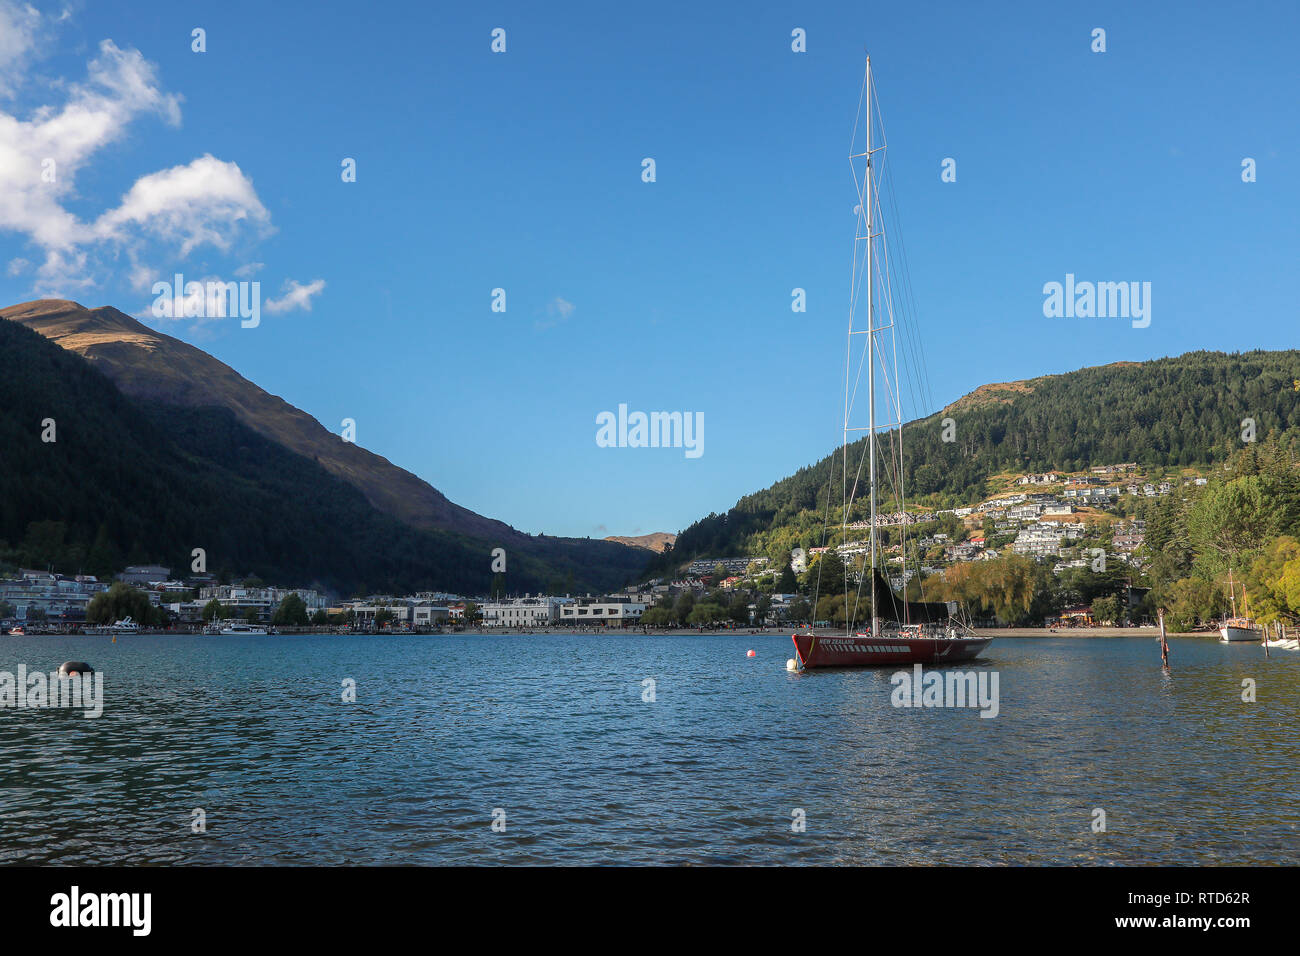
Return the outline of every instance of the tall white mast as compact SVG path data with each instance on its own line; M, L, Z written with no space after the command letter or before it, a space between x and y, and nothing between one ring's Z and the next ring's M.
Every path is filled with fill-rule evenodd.
M872 179L872 98L870 60L868 55L863 84L863 98L865 102L865 152L856 153L856 135L850 150L850 162L858 189L859 207L854 249L854 274L850 302L846 356L843 450L843 476L842 543L847 543L850 496L848 477L850 432L863 430L851 425L851 394L857 394L852 371L853 335L867 334L868 406L869 410L868 439L870 515L869 545L870 559L865 570L869 577L872 634L879 634L879 622L875 598L875 576L877 565L878 534L876 525L877 507L875 392L875 360L874 289L874 191ZM866 250L862 266L866 274L866 329L854 328L859 276L858 243L865 240ZM866 159L862 180L857 179L856 159ZM846 625L851 635L853 623L846 612ZM848 571L845 567L845 586L848 591ZM865 235L861 229L865 218Z
M865 266L867 274L867 303L869 436L870 556L871 630L872 636L880 634L875 597L875 581L877 550L877 502L874 365L875 335L873 312L873 295L874 275L873 252L874 240L872 236L874 201L872 157L872 86L869 57L866 66L866 152L865 199L867 222L867 245Z

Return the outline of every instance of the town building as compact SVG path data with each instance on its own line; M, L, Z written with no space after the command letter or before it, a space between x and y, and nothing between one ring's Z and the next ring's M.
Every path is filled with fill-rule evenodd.
M67 622L84 622L88 603L108 586L89 575L66 576L38 570L20 569L18 577L0 581L0 603L6 603L13 606L15 619L26 620L44 615L46 619Z
M485 604L480 608L483 626L491 627L544 627L559 623L561 607L571 602L571 599L538 596L521 598Z
M171 574L170 568L162 566L129 566L121 573L117 575L118 581L132 585L147 585L170 580Z
M327 604L325 597L315 590L302 588L292 589L269 587L247 587L240 585L215 585L199 589L199 604L206 604L215 598L223 607L223 613L228 617L245 618L250 610L257 613L259 620L269 620L272 613L288 595L297 594L303 601L309 615L326 608Z
M560 607L560 622L565 625L580 626L626 627L638 623L646 608L645 604L637 602L616 601L603 598L582 597Z
M687 574L694 576L711 575L717 565L722 565L727 572L734 574L740 574L745 572L752 562L765 567L770 561L765 557L739 557L737 558L709 558L692 561L687 570Z

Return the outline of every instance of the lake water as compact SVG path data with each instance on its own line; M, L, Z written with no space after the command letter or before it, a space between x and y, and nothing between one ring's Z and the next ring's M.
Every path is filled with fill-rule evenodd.
M89 720L78 711L0 709L0 862L82 864L590 864L900 864L1228 864L1295 863L1300 856L1300 654L1200 639L1172 639L1170 674L1160 668L1154 639L998 639L977 667L999 674L1000 714L990 720L971 709L899 709L890 705L890 670L786 673L789 636L670 637L549 635L534 637L138 637L0 638L0 670L53 670L65 659L87 660L104 675L105 713ZM1242 703L1244 678L1256 681L1257 703ZM196 807L206 814L206 833L191 832ZM356 702L342 701L346 679L356 680ZM806 832L792 832L794 810L804 810ZM505 833L491 829L496 809L505 810ZM654 680L654 702L643 701L646 677ZM1106 813L1104 833L1093 830L1098 807Z

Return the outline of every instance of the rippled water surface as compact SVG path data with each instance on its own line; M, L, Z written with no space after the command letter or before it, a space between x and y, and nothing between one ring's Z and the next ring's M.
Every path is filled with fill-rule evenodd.
M965 709L899 709L890 705L890 670L785 673L789 637L545 636L534 637L213 637L0 638L0 670L53 669L66 659L87 660L105 676L105 711L97 720L72 711L0 710L0 862L241 864L656 863L672 864L961 863L1239 864L1296 862L1300 855L1300 654L1196 639L1172 640L1172 672L1163 674L1153 639L998 639L978 667L999 673L1000 714L991 720ZM206 812L206 833L190 832L195 807ZM1257 703L1241 701L1245 678L1257 682ZM356 680L356 703L342 701L342 681ZM790 829L794 809L806 811L806 833ZM496 808L506 811L506 832L490 829ZM1106 832L1093 832L1094 809L1106 811ZM643 701L645 678L654 679L654 702Z

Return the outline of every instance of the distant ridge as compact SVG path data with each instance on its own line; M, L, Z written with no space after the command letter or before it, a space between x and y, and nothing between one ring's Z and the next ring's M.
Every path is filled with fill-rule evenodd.
M618 543L630 547L644 549L658 553L662 553L676 541L676 534L663 532L657 532L638 536L607 536L604 540Z

